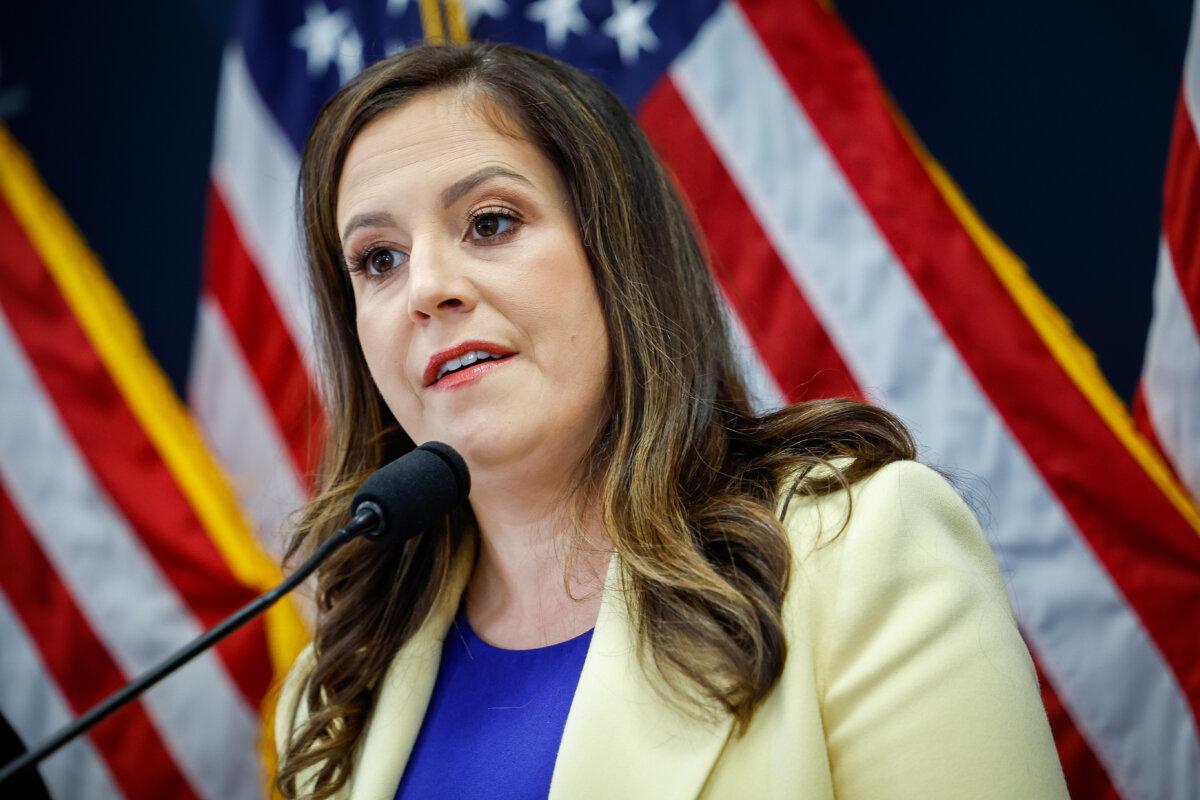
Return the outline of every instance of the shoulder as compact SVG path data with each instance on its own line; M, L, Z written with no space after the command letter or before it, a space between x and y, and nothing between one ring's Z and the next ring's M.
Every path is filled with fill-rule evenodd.
M788 603L800 615L816 649L819 671L836 670L838 660L880 635L921 640L935 627L968 629L984 620L1009 632L1012 644L1020 641L1001 570L983 529L956 490L935 470L910 460L891 463L845 490L818 497L795 497L784 520L793 549L793 571Z
M887 465L851 486L849 490L813 497L799 493L791 499L784 521L797 559L803 559L817 551L833 547L853 552L860 557L893 558L919 551L931 546L943 550L953 545L978 562L978 566L995 568L995 558L975 515L945 478L929 467L914 461L898 461Z
M1066 789L1040 695L1035 668L1017 627L1001 573L983 530L956 491L935 471L913 462L896 462L844 490L818 498L797 498L785 519L795 552L786 611L791 642L811 659L835 789L838 797L945 797L970 795L987 786L998 797L1067 797Z
M312 644L311 643L299 653L281 687L275 709L274 724L274 738L278 758L282 759L283 755L289 747L294 731L302 724L308 713L306 695L307 686L315 664Z
M859 510L869 514L887 510L900 511L915 504L919 508L925 505L943 513L971 516L971 512L948 481L933 469L917 461L903 460L890 463L851 485L848 490L815 496L803 492L804 475L798 475L784 482L785 493L793 488L797 489L790 500L784 495L780 505L786 504L789 529L800 527L816 512L840 511L845 522L846 507L853 504L857 517ZM822 477L829 473L818 467L811 472L812 477Z

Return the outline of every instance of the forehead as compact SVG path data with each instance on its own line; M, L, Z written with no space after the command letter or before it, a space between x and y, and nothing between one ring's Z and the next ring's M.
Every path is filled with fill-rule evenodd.
M550 193L559 191L560 180L552 164L530 141L515 134L520 127L476 95L459 89L424 93L371 121L354 139L346 155L339 183L337 217L339 226L352 215L381 204L390 206L401 200L406 205L433 201L442 188L463 176L484 167L501 166L524 176L538 189ZM501 132L490 119L498 114L504 124Z

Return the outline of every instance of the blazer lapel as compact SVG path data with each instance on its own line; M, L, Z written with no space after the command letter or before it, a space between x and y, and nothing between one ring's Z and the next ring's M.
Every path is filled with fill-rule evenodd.
M730 734L732 719L721 711L701 719L678 706L655 686L656 679L638 660L636 641L619 558L612 558L597 623L564 730L551 785L550 800L597 797L648 798L671 800L697 797ZM443 643L474 564L474 546L463 546L456 558L445 592L423 627L398 653L384 677L356 761L349 796L352 800L388 800L393 797L420 729L436 680Z
M424 718L435 684L441 657L442 644L469 579L474 560L474 544L464 543L456 554L446 588L430 616L417 633L396 655L383 678L373 711L357 755L350 792L350 800L390 800L395 793Z
M653 670L644 669L638 658L636 640L619 558L612 558L597 623L564 730L550 790L550 800L602 797L673 799L697 798L732 729L732 717L720 710L703 719L687 713L656 688Z

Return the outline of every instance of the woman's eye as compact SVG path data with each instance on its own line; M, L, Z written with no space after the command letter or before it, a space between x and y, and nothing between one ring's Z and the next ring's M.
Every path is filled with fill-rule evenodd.
M404 263L407 259L406 254L394 249L380 247L371 250L364 255L362 266L370 276L382 276Z
M515 218L510 214L499 212L486 212L473 217L471 223L472 239L483 239L494 238L510 232L516 224Z

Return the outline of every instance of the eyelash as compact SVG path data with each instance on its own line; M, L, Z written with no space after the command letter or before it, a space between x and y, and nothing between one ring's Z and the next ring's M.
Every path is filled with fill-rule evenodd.
M473 230L474 225L482 218L493 216L510 220L513 224L508 230L490 237L486 237L472 241L490 244L506 240L518 231L523 222L519 215L512 209L502 206L491 206L469 212L466 216L466 223L469 231Z
M373 242L352 252L347 259L347 267L350 274L361 273L371 280L384 277L387 273L376 275L371 273L367 268L368 259L375 253L381 250L397 250L384 242Z
M488 246L512 238L524 222L514 210L501 206L492 206L469 212L465 218L469 233L473 230L473 226L481 219L492 216L510 220L512 224L509 230L498 233L493 236L468 240ZM367 269L367 261L377 251L383 249L397 249L384 242L373 242L353 251L347 260L350 274L363 272L370 280L385 277L387 273L373 276Z

